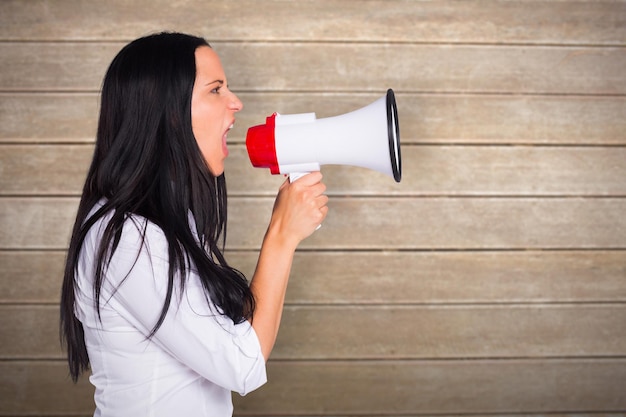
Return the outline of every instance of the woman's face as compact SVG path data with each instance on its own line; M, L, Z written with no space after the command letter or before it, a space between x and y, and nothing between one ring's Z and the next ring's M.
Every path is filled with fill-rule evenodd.
M218 56L209 46L201 46L195 51L196 75L192 95L191 109L192 129L199 147L213 175L218 176L224 172L224 159L228 156L227 141L228 131L232 128L235 121L234 113L242 109L243 105L236 95L229 90L226 77Z

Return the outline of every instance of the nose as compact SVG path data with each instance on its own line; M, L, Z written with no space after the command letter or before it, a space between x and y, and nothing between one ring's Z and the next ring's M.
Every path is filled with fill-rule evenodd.
M243 103L241 101L235 94L231 92L232 98L231 96L230 106L231 110L235 111L236 112L240 111L243 107Z

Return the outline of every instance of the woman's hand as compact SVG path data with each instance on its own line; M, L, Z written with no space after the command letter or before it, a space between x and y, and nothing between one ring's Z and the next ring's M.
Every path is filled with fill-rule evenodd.
M326 187L321 181L323 175L319 172L312 172L291 183L287 179L280 187L274 206L268 232L276 235L295 248L301 241L312 234L319 226L327 215L328 209L327 205L328 197L324 194Z

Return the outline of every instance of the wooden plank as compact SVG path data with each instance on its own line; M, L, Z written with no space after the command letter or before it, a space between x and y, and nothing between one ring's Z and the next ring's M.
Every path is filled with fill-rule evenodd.
M93 93L17 94L0 93L0 141L6 142L19 141L42 141L46 142L83 141L93 142L96 134L99 104L99 97Z
M280 333L271 358L277 359L346 359L440 359L541 357L622 357L626 351L626 305L496 306L479 306L342 306L313 307L297 306L285 308Z
M622 358L606 361L584 360L580 361L554 360L427 362L400 361L394 362L324 362L294 363L288 362L272 363L269 367L269 384L245 397L233 397L238 415L274 414L281 415L311 414L317 415L399 415L453 413L463 414L476 413L480 414L522 412L568 412L572 410L617 412L626 410L626 398L623 394L623 382L626 377L626 364Z
M360 91L377 92L392 88L399 92L569 94L626 94L626 79L623 75L623 69L626 65L626 48L607 48L503 46L450 46L411 44L280 43L256 43L216 43L214 47L221 57L232 89L246 91L281 91L286 90L328 92ZM5 57L0 64L0 89L6 91L98 91L108 64L123 44L77 43L0 43L0 55ZM316 74L325 74L321 83Z
M385 305L402 304L509 303L603 303L626 302L626 253L622 251L602 251L430 252L298 252L295 257L287 294L287 304L330 304L349 305L370 304ZM0 251L0 303L58 303L65 259L64 251ZM257 252L226 251L228 262L251 278L257 261Z
M492 195L531 196L597 196L626 195L626 148L471 146L407 146L402 149L403 169L403 182L399 185L385 175L364 169L345 166L323 168L329 195L476 196ZM80 195L93 152L93 145L0 145L0 195ZM275 195L283 177L273 177L267 169L253 169L244 145L230 145L226 169L229 195Z
M623 382L626 377L626 360L617 358L601 360L523 360L501 361L486 360L464 361L371 361L292 362L270 361L268 367L269 383L245 397L234 396L236 415L326 415L330 416L347 415L375 416L394 415L491 413L506 414L559 412L575 416L574 410L587 415L604 412L622 413L626 411L626 399L623 395ZM76 387L68 380L66 364L58 361L25 362L21 361L9 362L1 361L0 367L0 415L91 415L94 409L92 388L84 376Z
M330 212L321 229L300 245L307 249L399 249L404 250L427 249L527 249L626 248L626 199L617 198L579 199L563 198L545 199L523 198L406 198L402 199L384 198L335 198L329 204ZM273 200L240 198L231 200L229 234L232 249L257 247L264 233Z
M0 303L58 303L60 298L65 259L65 251L38 252L0 251Z
M94 389L86 377L82 377L78 384L74 385L70 379L67 364L63 361L45 361L39 362L17 361L0 361L0 415L7 416L22 416L26 415L49 416L82 416L93 415L95 408L93 397Z
M626 249L626 199L622 198L428 198L383 198L352 197L331 199L330 212L321 229L301 244L302 249L400 250L437 249L455 250L490 249ZM78 198L22 198L0 197L0 229L4 231L0 238L0 249L62 249L67 245L78 202ZM229 249L258 249L266 229L274 198L233 197L229 202Z
M622 97L611 97L471 95L406 94L401 92L396 95L402 144L449 143L619 145L626 145L626 99ZM34 94L0 93L0 142L94 142L98 113L98 95L85 93L40 93ZM381 97L384 91L374 94L348 93L242 93L238 95L244 103L244 109L238 114L235 127L229 136L229 140L243 142L248 127L264 123L266 117L274 112L285 114L316 112L318 118L340 115L363 107Z
M0 307L0 314L3 324L0 329L0 356L3 360L10 359L61 359L65 358L59 339L59 305L36 305L18 306L6 305ZM29 346L20 353L25 346Z
M324 166L322 170L329 195L452 196L626 196L626 148L597 147L529 147L491 146L408 146L402 147L402 181L399 185L389 177L374 171L346 166ZM283 179L271 176L268 169L257 169L252 166L244 146L231 145L229 157L226 161L226 173L230 195L275 195Z
M505 46L454 46L402 44L359 44L327 43L317 44L309 42L288 44L267 43L233 44L219 44L214 47L220 55L233 88L245 91L281 91L286 89L300 91L335 92L356 91L377 92L392 88L397 92L478 93L555 94L626 94L626 77L622 74L626 63L626 48L592 48ZM316 74L324 74L322 83Z
M499 252L369 252L361 253L349 252L297 253L287 293L288 303L312 304L316 303L339 304L372 303L376 304L417 303L435 304L442 303L589 302L622 302L626 300L626 254L622 251L541 251ZM254 253L249 258L247 271L253 271ZM233 263L238 266L240 257L234 257Z
M387 40L396 42L477 43L611 44L623 45L626 38L626 5L621 1L578 1L556 2L551 1L511 2L473 0L460 2L450 1L431 2L401 1L302 1L295 7L286 7L283 1L265 1L260 9L253 0L232 2L224 0L211 2L209 8L204 2L186 2L182 8L165 0L153 1L147 0L128 2L117 0L104 3L84 3L77 0L56 1L53 9L43 0L25 2L17 0L3 0L0 16L0 40L58 40L129 39L160 29L179 30L203 34L214 40L279 40L374 41ZM151 10L148 19L144 10Z
M28 195L71 195L80 196L88 169L93 155L94 144L74 145L0 145L0 169L2 173L0 180L0 194L7 195L23 194Z
M3 232L0 236L0 248L47 248L66 249L69 242L71 231L75 219L79 198L55 198L49 199L33 198L16 199L10 198L8 199L0 199L0 228ZM28 243L31 238L36 238Z
M0 90L7 91L78 91L82 92L89 91L95 92L99 91L107 68L119 50L123 47L125 43L109 43L105 42L83 43L42 43L36 42L20 43L0 43L0 53L4 58L0 64Z
M567 305L527 305L391 306L286 306L277 342L272 354L272 359L280 360L429 359L496 358L626 357L626 304L571 304ZM58 324L58 306L6 305L0 307L0 322L4 323L0 330L0 358L15 360L38 359L59 359L64 357L59 341Z

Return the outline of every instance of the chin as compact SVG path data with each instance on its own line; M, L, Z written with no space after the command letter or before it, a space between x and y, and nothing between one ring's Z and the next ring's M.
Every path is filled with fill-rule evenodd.
M213 167L209 165L209 169L212 174L216 177L217 177L223 174L224 172L224 166L222 165Z

